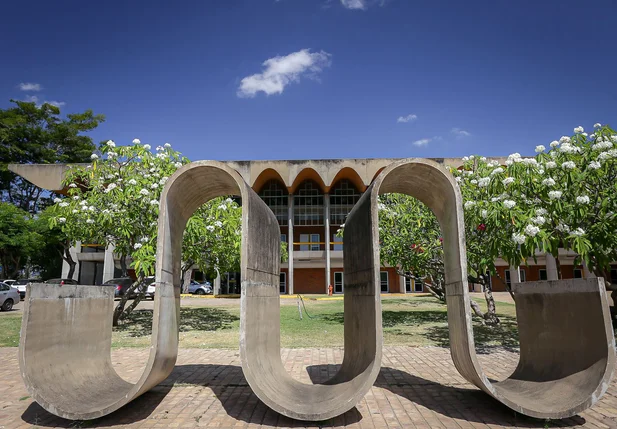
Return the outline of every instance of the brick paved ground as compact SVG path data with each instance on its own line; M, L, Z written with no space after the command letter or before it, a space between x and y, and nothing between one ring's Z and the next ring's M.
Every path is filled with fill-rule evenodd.
M91 422L74 422L61 419L48 413L30 399L19 375L16 347L0 349L0 428L60 427L64 428L97 427L172 428L216 427L221 428L296 427L399 428L449 428L564 427L617 428L617 386L614 382L600 403L577 417L547 423L518 415L470 385L459 376L450 358L448 349L435 348L386 347L384 353L381 373L375 385L358 406L344 415L318 425L299 422L280 416L267 408L253 395L242 374L238 353L232 350L181 349L177 365L171 376L160 385L112 415ZM297 378L306 382L322 380L336 372L336 364L342 362L342 349L293 349L282 351L282 357L288 370ZM113 362L119 373L129 381L137 380L149 352L145 349L120 349L113 352ZM490 378L503 379L514 368L517 358L515 353L500 348L479 356Z

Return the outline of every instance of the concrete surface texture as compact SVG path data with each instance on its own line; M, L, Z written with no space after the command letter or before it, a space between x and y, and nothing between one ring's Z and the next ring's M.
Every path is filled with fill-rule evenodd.
M467 265L462 202L460 191L451 174L431 161L418 159L399 161L386 168L369 188L363 197L373 200L373 222L377 222L376 201L378 194L396 192L415 196L434 212L440 224L443 235L446 289L451 353L455 366L465 378L490 395L520 413L537 418L562 418L571 416L593 405L607 389L614 370L615 356L615 344L603 280L597 278L515 284L521 352L519 365L510 378L498 383L492 383L485 374L477 359L474 344L467 278ZM374 257L373 266L379 267L379 257Z

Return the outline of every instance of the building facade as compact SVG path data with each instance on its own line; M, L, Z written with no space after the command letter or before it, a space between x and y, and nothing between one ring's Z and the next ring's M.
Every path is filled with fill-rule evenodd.
M281 294L319 294L328 293L329 284L333 286L334 293L343 293L345 286L343 267L344 241L337 233L344 223L347 215L376 176L386 167L398 159L333 159L329 160L227 161L227 165L235 169L272 210L280 225L281 240L288 244L289 261L281 264L280 287ZM78 243L73 250L74 259L80 264L73 277L83 284L99 284L119 275L119 265L112 249ZM504 261L497 261L499 275L491 278L494 290L506 290L505 282L528 281L550 278L543 255L539 255L537 261L530 260L527 265L518 269L509 267ZM60 192L63 179L68 167L64 165L10 165L10 169L40 187ZM383 267L381 273L381 289L383 293L416 293L425 291L424 285L398 275L396 267ZM575 255L564 252L559 258L564 278L587 276L582 267L576 267L573 263ZM225 292L231 293L238 290L239 282L237 274L228 274L226 278ZM459 167L463 162L460 158L432 159L445 166ZM68 273L68 265L62 269L64 278Z

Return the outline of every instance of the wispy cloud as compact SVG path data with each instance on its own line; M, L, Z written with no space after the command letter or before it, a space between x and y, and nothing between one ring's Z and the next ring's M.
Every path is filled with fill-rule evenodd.
M348 9L355 10L365 10L369 7L376 4L380 6L384 6L387 0L340 0L342 6Z
M281 94L284 90L286 86L293 82L298 82L302 76L315 79L320 72L331 64L331 54L322 51L313 53L308 49L304 49L285 56L277 56L269 59L263 62L264 72L256 74L243 78L237 93L237 97L252 97L256 96L258 92L263 92L267 95L277 94Z
M39 104L39 100L38 96L34 95L29 95L23 100L27 102L32 102L38 105Z
M415 146L422 147L426 146L434 139L428 138L424 138L426 139L421 139L413 142L412 144Z
M20 90L25 91L38 91L42 90L42 86L40 84L36 83L20 83L18 86Z
M66 105L66 103L61 101L45 101L43 102L57 107L61 107L65 105Z
M363 0L341 0L341 3L345 8L350 9L354 9L365 10L367 6L365 1Z
M410 114L406 116L401 116L397 119L397 123L406 123L414 121L417 119L417 115L413 114Z
M453 128L451 131L451 133L455 135L457 137L467 137L471 136L471 133L465 130L458 128Z

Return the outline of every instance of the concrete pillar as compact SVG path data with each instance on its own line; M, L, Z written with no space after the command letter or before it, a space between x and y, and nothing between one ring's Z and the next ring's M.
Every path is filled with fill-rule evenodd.
M593 273L590 271L585 262L582 263L583 267L583 276L585 279L592 278L596 278L597 276Z
M72 258L76 263L75 270L72 278L77 281L79 281L80 263L77 257L77 253L81 252L81 241L77 241L74 246L70 246L69 252ZM68 275L70 268L69 264L63 259L62 264L62 271L61 278L68 278Z
M325 269L325 293L328 294L328 287L330 284L331 269L330 250L330 221L329 217L330 213L330 200L329 195L327 192L324 196L324 210L325 240L325 256L326 260Z
M102 282L105 283L105 282L114 278L115 266L114 254L115 246L110 244L105 250L104 261Z
M549 253L545 253L546 264L547 280L558 280L559 278L558 274L556 261L553 255Z
M221 280L221 278L219 270L216 268L215 268L217 275L215 279L214 280L213 291L213 295L215 296L220 294Z
M293 246L294 238L293 227L294 211L293 194L290 194L288 200L288 267L287 290L287 294L293 294L294 284L294 269L293 265L294 259L294 253Z
M406 277L402 275L400 275L399 278L400 289L400 293L406 294L407 293L406 288ZM413 293L413 290L412 291Z
M519 267L517 266L510 266L509 270L508 270L510 273L511 284L516 283L520 283L520 274Z

